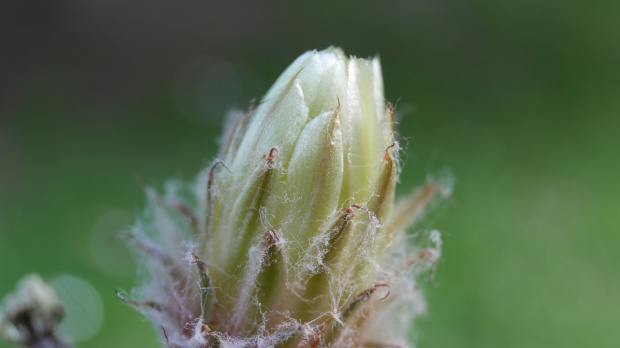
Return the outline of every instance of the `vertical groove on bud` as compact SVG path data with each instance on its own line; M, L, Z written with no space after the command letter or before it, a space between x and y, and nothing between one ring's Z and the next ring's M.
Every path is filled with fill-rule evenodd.
M304 299L310 300L313 302L298 301L299 306L298 311L302 313L307 313L307 316L301 316L301 320L310 321L315 314L311 311L325 312L329 312L331 306L330 299L327 295L331 292L330 285L334 285L333 279L342 275L343 259L349 257L345 254L347 242L351 236L355 223L356 216L352 207L348 207L338 212L332 223L318 240L315 245L311 247L308 254L310 259L303 260L303 266L307 267L310 266L310 274L304 277L303 270L300 275L304 283L298 285L302 288L306 288L303 294Z
M221 161L216 161L211 167L207 175L207 181L205 189L205 199L204 220L203 229L204 233L202 242L207 245L213 233L213 222L216 218L215 213L216 209L216 205L221 205L216 194L216 189L214 185L215 179L214 172L217 167L221 166L228 170L224 163Z
M243 112L236 110L231 111L227 116L223 140L220 152L220 157L223 158L232 163L246 131L249 118L253 114L257 107L252 103L247 111Z
M296 243L290 246L293 255L299 253L308 246L310 239L317 235L325 221L325 217L337 210L339 202L339 194L342 183L343 167L342 137L339 113L341 109L337 106L335 110L325 112L309 122L302 132L297 142L288 167L288 173L286 185L287 195L293 201L286 205L285 216L282 217L283 229L292 235Z
M295 142L308 120L308 107L305 102L304 95L298 76L301 72L300 69L286 84L284 88L275 95L275 90L271 92L253 113L246 132L237 152L231 160L223 159L232 165L231 170L237 175L243 175L252 170L252 166L257 164L257 159L272 148L277 147L280 151L279 155L285 158L289 158Z
M276 230L271 230L266 232L261 242L260 247L265 254L264 259L263 266L257 280L257 301L261 306L258 310L263 311L276 308L281 299L282 295L279 290L287 286L288 275L287 271L288 267L288 259L287 254L284 248L284 241ZM266 324L268 328L272 328L277 322L277 318L272 316L268 316Z
M255 319L250 313L250 305L260 283L259 279L264 276L264 272L267 266L271 266L273 262L277 261L276 256L279 252L282 245L282 241L275 230L266 231L258 246L250 249L248 253L248 262L241 280L236 302L233 309L231 319L227 325L227 332L233 335L239 333L243 328L244 321L251 322ZM249 332L254 331L252 328L248 328Z
M346 165L344 169L345 179L341 194L341 200L350 200L349 205L361 202L369 193L366 188L374 176L375 166L380 156L378 149L385 147L378 143L383 141L378 132L382 129L383 124L375 114L375 108L383 107L383 101L379 106L375 106L374 87L367 82L373 81L372 73L369 69L367 61L360 59L350 59L348 67L348 74L347 97L345 105L347 118L344 122L346 126L343 130L345 142L345 157Z
M381 164L381 165L373 194L368 204L368 209L374 213L380 220L386 218L391 210L394 199L394 194L398 174L397 171L397 166L392 157L386 148L386 153Z
M190 264L195 264L198 272L200 281L199 286L201 297L201 313L200 318L206 321L208 319L207 315L210 314L211 305L212 297L211 284L211 280L208 273L207 266L204 262L200 260L198 256L189 251L186 257L186 262Z
M270 195L276 177L280 172L276 158L277 148L273 148L264 157L264 163L247 182L241 196L236 201L234 205L230 208L233 213L228 218L230 235L219 235L226 239L218 251L212 250L214 256L219 257L219 262L230 281L220 283L223 292L218 299L221 305L225 305L232 300L227 294L234 294L238 284L234 279L239 277L244 271L242 266L247 262L253 262L244 251L249 250L258 235L259 231L264 229L260 222L260 218L269 202L275 198ZM239 312L235 311L235 316Z

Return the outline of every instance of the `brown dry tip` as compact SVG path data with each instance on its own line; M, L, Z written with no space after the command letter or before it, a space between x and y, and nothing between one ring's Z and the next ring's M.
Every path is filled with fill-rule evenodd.
M433 277L437 266L436 251L432 249L427 249L422 251L418 255L414 256L406 261L404 265L401 267L401 271L408 269L421 260L433 260L429 272L429 282L433 282Z
M391 289L389 285L385 283L379 283L375 284L375 290L380 287L384 287L387 288L387 292L384 297L383 297L378 300L385 300L389 297L391 293Z
M173 258L164 251L157 245L145 240L139 239L133 235L129 233L125 232L120 232L117 236L124 239L133 245L133 246L151 256L163 264L167 266L173 266L175 263Z
M230 173L232 173L228 167L221 161L219 160L215 162L210 169L208 176L209 176L209 184L212 184L214 180L214 171L218 166L222 166L224 168Z
M244 119L250 116L250 114L254 112L262 103L263 102L256 103L256 101L255 99L251 99L248 104L248 108L244 113Z
M158 311L163 312L165 311L164 307L157 303L153 301L144 301L140 302L131 300L121 296L116 288L114 288L115 293L116 297L120 299L123 302L134 307L148 307Z
M275 147L270 150L269 155L263 155L263 159L265 159L271 164L275 163L276 159L276 154L277 154L279 158L279 150Z
M164 325L160 326L164 336L165 340L165 344L170 348L179 348L178 346L174 345L169 342L169 339L165 330L163 326Z
M388 298L391 292L391 290L388 284L384 283L377 283L371 288L364 290L353 299L352 302L353 303L360 301L364 301L368 299L376 292L378 288L382 287L386 287L388 289L386 295L379 300L384 300Z
M212 342L206 347L221 347L225 340L222 334L218 331L213 329L209 326L203 323L201 323L200 329L200 333L205 339L210 338L210 342Z
M392 104L389 101L385 100L386 103L388 108L388 112L390 117L391 122L394 122L394 108Z
M334 110L334 115L340 114L339 113L341 109L341 105L340 100L338 94L337 96L337 105L335 109Z
M201 334L205 336L208 336L212 334L213 332L209 326L203 323L202 322L200 329Z
M281 246L282 244L281 238L278 233L277 230L270 230L266 232L265 233L260 244L261 249L265 251L272 247L273 246Z
M356 208L362 210L367 213L367 214L371 220L378 224L379 222L375 215L366 208L361 206L357 204L355 204L350 207L352 208Z
M411 138L412 137L407 137L398 141L387 147L386 146L384 160L392 159L390 158L393 157L389 154L389 150L394 148L400 144L401 143Z
M199 265L206 266L208 265L202 261L196 254L190 251L189 250L184 260L186 263L191 264L195 264Z

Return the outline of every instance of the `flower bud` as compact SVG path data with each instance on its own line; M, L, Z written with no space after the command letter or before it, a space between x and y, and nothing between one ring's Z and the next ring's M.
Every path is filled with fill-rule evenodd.
M0 308L0 336L14 346L34 348L40 347L61 348L69 348L73 346L58 332L58 326L65 314L63 307L54 289L37 274L28 274L21 279L14 293L6 296L2 301Z
M392 107L384 101L382 76L379 58L365 60L347 56L338 48L303 53L278 79L258 105L245 112L232 111L228 116L218 159L200 175L194 190L196 204L178 199L174 192L162 198L148 188L156 223L136 227L128 240L146 255L147 275L142 293L145 301L121 300L145 310L164 330L167 345L177 347L228 346L237 347L355 346L403 343L408 326L388 337L380 337L378 327L387 321L371 319L389 306L408 304L419 309L422 303L411 276L434 265L439 255L439 239L427 249L416 248L404 242L404 233L434 194L435 186L431 185L406 197L393 214L394 191L399 172Z

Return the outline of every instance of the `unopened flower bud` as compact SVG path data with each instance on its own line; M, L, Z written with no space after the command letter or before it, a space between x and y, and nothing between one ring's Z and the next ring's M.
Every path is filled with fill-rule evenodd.
M201 174L194 190L197 204L184 203L172 194L162 198L149 188L156 224L136 227L127 240L147 255L148 276L143 287L144 301L122 300L144 309L164 329L167 345L175 347L229 346L242 347L355 346L402 343L407 328L388 337L381 337L381 312L408 303L420 309L421 303L411 272L418 273L433 266L439 254L439 241L425 250L409 246L404 241L404 233L436 191L431 185L406 197L393 213L394 192L399 173L398 144L394 137L393 108L384 100L381 70L378 58L360 59L345 56L339 48L306 52L286 69L258 105L245 112L234 111L229 114L218 159ZM402 313L392 317L403 323Z
M38 348L69 348L73 346L58 332L58 326L65 314L63 307L54 289L37 274L28 274L21 279L14 293L6 296L2 301L0 308L0 337L4 338L7 342L17 347Z

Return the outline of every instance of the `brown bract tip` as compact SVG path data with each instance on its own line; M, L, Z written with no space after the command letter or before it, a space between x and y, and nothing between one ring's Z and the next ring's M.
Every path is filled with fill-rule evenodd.
M386 160L391 159L391 155L389 154L389 150L395 148L401 143L411 138L412 137L406 137L396 142L389 146L385 149L385 153L384 160Z
M265 233L260 244L261 248L264 250L266 250L273 246L281 246L282 242L281 238L276 230L270 230L266 232Z
M218 166L222 166L223 167L230 173L232 173L228 167L222 161L218 160L212 166L209 172L209 183L213 183L214 179L214 171Z

